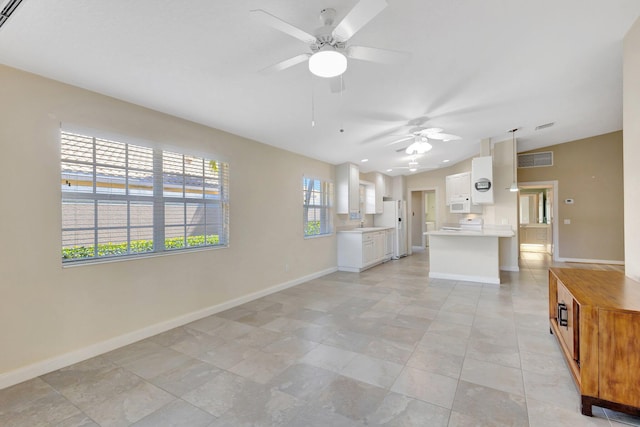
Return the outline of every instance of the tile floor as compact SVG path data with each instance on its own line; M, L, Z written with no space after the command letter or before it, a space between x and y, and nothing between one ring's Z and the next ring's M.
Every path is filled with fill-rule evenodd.
M428 279L428 254L418 253L374 268L360 274L338 272L243 305L97 357L0 391L0 425L5 426L339 426L640 426L640 419L596 408L592 419L579 414L579 398L553 337L548 333L547 306L547 256L524 252L520 273L505 273L503 286Z

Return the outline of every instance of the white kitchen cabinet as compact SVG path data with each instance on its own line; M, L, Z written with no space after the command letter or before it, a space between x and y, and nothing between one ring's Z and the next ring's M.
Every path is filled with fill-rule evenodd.
M446 205L449 206L453 200L470 198L471 194L471 172L464 172L457 174L446 176Z
M347 214L352 218L357 220L360 216L360 193L359 188L360 184L359 177L359 169L357 165L350 163L347 163L336 166L336 214Z
M393 181L392 177L387 175L383 175L384 186L383 197L392 198L393 192Z
M387 187L386 186L386 175L379 172L370 172L361 176L366 180L366 195L367 201L365 214L379 214L383 213L383 201L386 194ZM389 182L389 191L390 191L392 184Z
M376 214L376 189L374 183L364 181L360 181L361 193L361 197L364 197L363 203L360 204L364 206L364 214Z
M337 232L338 256L338 270L342 271L359 272L388 260L390 257L386 258L386 249L385 245L386 235L386 230L378 230L380 231L360 232L353 231Z
M375 180L374 184L375 188L375 214L379 214L383 213L383 199L385 191L385 180L383 174L375 172Z

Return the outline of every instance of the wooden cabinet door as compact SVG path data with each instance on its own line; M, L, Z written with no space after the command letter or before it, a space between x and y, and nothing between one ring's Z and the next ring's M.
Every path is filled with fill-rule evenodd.
M633 313L605 310L600 310L598 320L600 333L598 346L599 352L599 398L616 402L640 408L640 382L637 374L640 370L640 313Z
M565 287L559 280L557 283L557 297L558 307L562 305L564 310L566 310L566 325L561 325L560 314L560 308L558 308L558 324L560 335L569 350L571 356L574 360L578 360L577 342L574 329L575 323L574 299L570 292Z

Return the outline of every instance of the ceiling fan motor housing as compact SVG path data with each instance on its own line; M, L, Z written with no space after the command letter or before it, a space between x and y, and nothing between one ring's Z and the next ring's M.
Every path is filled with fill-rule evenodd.
M328 8L322 10L320 13L320 20L323 26L317 29L314 33L316 40L310 47L314 53L322 49L324 46L329 45L337 49L344 49L345 43L335 39L332 33L335 28L334 23L336 12L334 9Z

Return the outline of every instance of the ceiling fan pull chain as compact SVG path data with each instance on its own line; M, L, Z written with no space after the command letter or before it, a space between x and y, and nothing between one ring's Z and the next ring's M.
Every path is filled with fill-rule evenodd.
M344 111L343 92L344 85L343 80L343 74L339 75L340 81L340 133L344 133Z
M311 128L315 127L315 106L314 87L314 80L312 76L311 79Z

